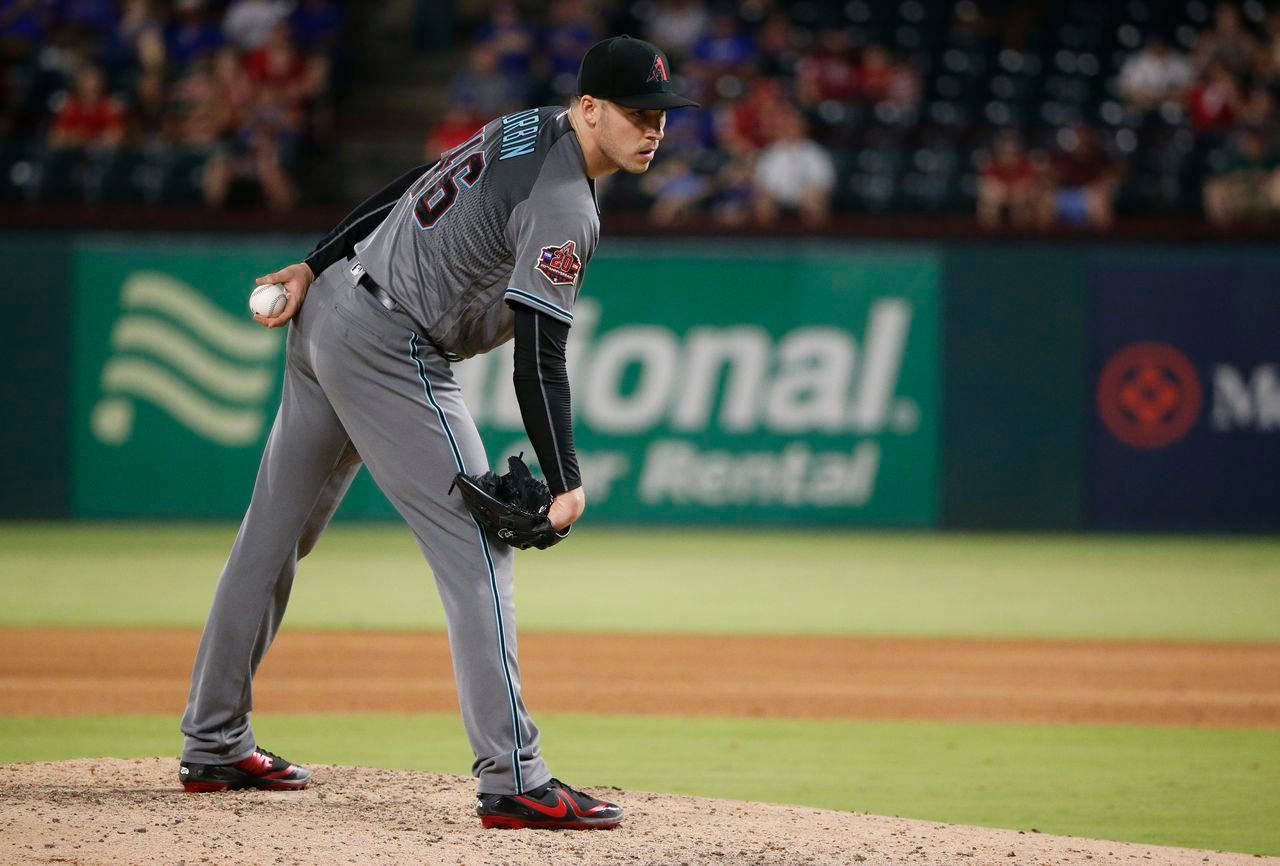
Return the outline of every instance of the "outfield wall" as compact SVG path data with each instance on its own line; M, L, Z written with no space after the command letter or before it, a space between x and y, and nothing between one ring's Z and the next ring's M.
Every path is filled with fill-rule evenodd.
M589 267L570 343L577 439L595 521L1049 529L1280 529L1280 324L1280 254L1258 247L1183 249L1079 243L858 244L722 241L691 244L632 239L607 243ZM6 358L3 515L15 517L239 518L279 394L283 335L253 326L243 308L251 278L305 252L308 239L205 236L11 234L0 238L0 252L15 275L3 343ZM510 347L454 366L493 458L528 448L510 385ZM364 475L344 502L340 516L378 520L394 513Z

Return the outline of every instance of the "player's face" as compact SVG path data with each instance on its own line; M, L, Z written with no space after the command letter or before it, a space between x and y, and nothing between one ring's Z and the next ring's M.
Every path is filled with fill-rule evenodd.
M664 133L666 111L661 109L634 109L608 102L602 102L603 110L599 126L599 146L605 156L621 170L636 174L642 173L649 168Z

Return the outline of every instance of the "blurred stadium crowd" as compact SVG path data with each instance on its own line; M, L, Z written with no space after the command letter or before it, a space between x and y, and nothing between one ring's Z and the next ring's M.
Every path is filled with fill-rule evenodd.
M601 34L630 31L668 49L686 86L708 110L670 113L666 143L648 176L614 181L606 205L644 211L658 224L691 217L732 225L793 217L820 224L833 212L976 213L984 224L1108 226L1116 213L1205 213L1216 222L1272 217L1280 207L1280 179L1275 170L1275 96L1280 84L1280 12L1254 0L1214 5L1204 0L1071 0L1049 4L1012 0L834 0L830 2L643 0L628 3L555 0L538 11L531 5L499 1L473 24L468 62L451 83L449 116L431 133L428 152L464 137L477 120L520 104L560 101L572 91L576 57Z
M590 44L608 34L628 32L667 48L685 88L706 110L671 112L665 145L647 176L613 178L604 190L606 209L644 213L656 225L694 219L730 226L796 219L816 226L841 213L974 214L987 227L1110 226L1117 215L1204 215L1217 224L1267 220L1280 213L1275 100L1280 92L1280 11L1257 0L1068 0L1050 5L1022 0L558 0L536 3L454 1L456 60L445 94L447 107L425 136L428 158L464 139L484 120L521 106L562 102L573 92L578 59ZM285 210L299 199L300 177L333 147L332 115L344 17L369 13L364 5L328 0L0 0L0 200L47 202L261 202ZM424 16L443 0L422 0Z
M290 208L298 199L297 175L329 128L329 82L344 8L333 0L222 0L0 0L0 198L43 202L200 203L262 202L278 210Z

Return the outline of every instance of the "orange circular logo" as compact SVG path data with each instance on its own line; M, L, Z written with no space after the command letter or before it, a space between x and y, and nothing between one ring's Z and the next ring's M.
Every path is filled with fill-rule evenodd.
M1203 391L1199 377L1191 361L1181 352L1170 345L1158 342L1141 342L1124 347L1107 362L1099 378L1097 393L1097 406L1103 422L1117 439L1135 448L1154 449L1166 447L1185 436L1197 419L1202 405Z

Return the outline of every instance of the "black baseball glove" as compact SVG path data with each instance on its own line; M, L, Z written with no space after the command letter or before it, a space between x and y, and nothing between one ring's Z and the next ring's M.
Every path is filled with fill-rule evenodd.
M547 516L552 497L547 486L532 475L521 455L508 457L509 473L499 476L491 471L473 476L459 472L450 487L449 494L456 487L460 490L467 508L479 523L503 542L520 549L536 548L544 549L561 541L569 531L561 534L554 529Z

